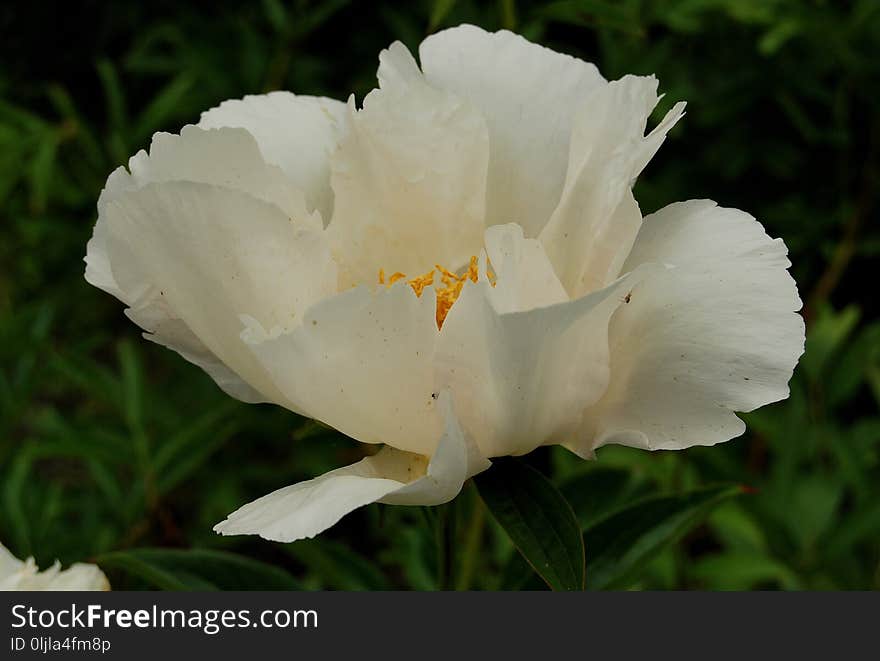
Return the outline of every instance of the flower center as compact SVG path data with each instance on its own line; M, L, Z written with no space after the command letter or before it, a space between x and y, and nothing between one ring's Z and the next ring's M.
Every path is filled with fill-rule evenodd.
M435 265L434 269L422 275L409 279L404 273L396 272L386 279L384 269L380 269L378 275L378 282L389 287L399 280L405 280L411 286L417 297L421 296L425 288L431 285L435 285L436 303L436 320L438 328L441 328L449 311L459 296L467 280L477 283L479 275L478 260L477 256L472 256L467 269L460 276L439 265ZM487 269L487 277L494 288L495 277L490 264ZM435 284L435 274L438 274L440 285Z

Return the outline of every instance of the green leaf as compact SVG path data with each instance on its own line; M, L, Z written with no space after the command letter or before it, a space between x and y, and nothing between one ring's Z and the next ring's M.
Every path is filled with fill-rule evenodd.
M166 85L153 99L140 114L130 132L130 143L134 146L144 145L152 134L163 126L183 104L187 95L191 92L195 82L193 75L189 72L181 72Z
M804 589L794 572L779 561L758 552L731 551L712 555L697 560L691 570L694 576L702 580L706 588L714 590L745 590L756 589L769 584L791 590Z
M99 556L96 561L103 569L115 569L138 578L155 588L177 591L206 590L296 590L299 586L292 576L283 569L228 552L202 549L185 550L156 548L143 548L131 550L112 552Z
M235 421L229 421L229 415L236 405L229 401L194 418L192 422L175 433L157 449L153 458L153 469L157 475L157 488L161 494L169 491L194 472L239 429Z
M809 335L806 340L805 352L800 361L800 369L812 380L818 382L822 380L823 371L830 363L836 352L845 344L857 325L861 315L859 308L851 305L838 312L826 306L820 309L816 319L811 326Z
M494 461L492 468L474 478L479 492L488 508L522 554L540 576L555 590L582 590L585 584L584 548L579 525L570 505L555 487L540 473L516 458L502 458Z
M645 495L646 484L635 479L631 470L616 468L596 468L576 475L563 482L560 488L562 494L570 504L583 530L584 529L639 496Z
M514 550L502 568L497 587L501 591L540 591L549 589L547 585L526 561L520 553Z
M318 576L327 587L342 590L388 590L389 586L381 570L364 557L339 543L323 539L308 539L299 541L286 547L289 552L299 561Z
M428 32L432 32L438 28L456 4L456 0L434 0L429 20Z
M584 535L585 545L588 552L587 572L589 589L604 589L624 587L631 576L661 549L700 523L716 505L742 492L741 486L721 486L696 490L680 495L648 498L608 516L587 529Z

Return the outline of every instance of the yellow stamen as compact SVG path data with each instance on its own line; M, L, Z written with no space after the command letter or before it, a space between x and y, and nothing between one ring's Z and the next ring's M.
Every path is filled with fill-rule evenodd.
M420 276L407 280L407 284L411 286L417 297L421 296L425 288L435 284L434 279L435 272L439 274L441 286L435 287L436 301L436 320L438 328L441 328L452 306L459 296L466 281L478 282L479 276L478 258L472 255L467 269L462 275L458 275L438 264L434 269ZM406 275L397 271L386 280L384 269L380 269L378 275L379 284L390 286L400 280L405 279ZM490 283L494 288L496 281L496 277L489 263L487 270L487 277Z

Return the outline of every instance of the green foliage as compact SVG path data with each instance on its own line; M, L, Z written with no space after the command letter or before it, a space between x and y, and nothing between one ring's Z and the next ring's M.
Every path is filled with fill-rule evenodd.
M482 498L498 522L507 533L519 551L537 573L555 590L583 590L585 578L585 560L584 545L577 519L568 503L550 481L533 468L512 457L495 459L491 468L474 478Z
M297 582L285 571L273 566L227 552L211 550L187 550L142 548L137 550L113 552L99 556L95 561L106 571L121 570L128 577L142 580L150 587L173 591L210 590L294 590L298 588ZM119 588L119 582L113 583Z
M472 488L441 509L372 506L350 515L320 539L284 546L253 538L220 538L210 528L239 505L275 489L358 459L356 444L332 431L274 407L241 405L222 394L202 372L161 347L142 340L115 300L84 283L82 259L95 217L95 203L107 176L162 130L175 131L223 99L278 89L344 98L352 89L360 100L373 85L378 51L397 38L413 49L428 32L467 21L492 29L510 28L551 47L598 63L605 76L656 73L666 95L657 115L679 99L689 100L689 112L637 184L636 196L645 214L675 200L704 197L751 212L788 244L808 323L807 352L793 379L790 399L744 416L750 429L744 437L720 446L654 454L617 447L602 448L596 462L583 462L558 447L526 456L572 504L579 528L586 531L587 588L876 589L880 587L880 327L874 284L880 241L877 218L880 135L880 4L873 0L628 0L349 2L342 0L269 0L249 4L221 0L207 13L183 4L97 3L61 24L38 2L0 13L0 379L0 539L20 556L34 554L41 564L98 559L118 587L288 587L311 589L540 589L544 587ZM746 484L749 492L730 499L709 484Z
M588 584L593 590L626 585L628 580L662 548L692 529L718 504L740 492L736 487L716 487L691 491L680 495L649 498L623 508L587 527L584 533L584 540L589 549L588 574Z

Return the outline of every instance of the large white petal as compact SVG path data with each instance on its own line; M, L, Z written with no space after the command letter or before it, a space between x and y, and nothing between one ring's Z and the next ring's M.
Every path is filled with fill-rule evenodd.
M115 281L106 248L107 221L104 217L104 211L108 203L129 192L157 182L184 181L206 183L244 192L276 205L291 217L305 223L319 223L307 213L303 193L291 186L289 180L279 168L266 162L260 152L252 135L243 129L232 128L207 130L194 126L185 126L179 135L157 132L153 137L149 153L142 149L129 160L128 169L119 166L108 178L97 204L99 215L92 238L87 248L86 263L86 279L92 284L123 300L127 298Z
M148 338L174 349L206 369L229 393L250 401L257 399L277 401L280 397L266 373L240 339L242 314L276 333L300 324L305 311L317 300L335 292L336 272L321 230L298 222L273 205L236 191L198 183L172 182L154 184L129 192L107 202L102 217L106 233L105 246L115 281L124 294L128 316L150 333Z
M796 312L801 306L795 283L786 270L789 265L784 242L770 239L758 221L742 211L720 208L708 200L672 204L646 219L623 270L632 269L646 262L662 262L672 266L654 278L644 280L634 288L629 303L618 310L611 323L611 380L605 396L586 412L581 438L570 447L584 456L603 444L616 443L652 449L674 449L722 442L743 433L744 425L733 411L748 411L788 396L788 381L804 345L804 323Z
M367 95L359 112L350 104L348 130L333 158L332 186L335 193L335 213L329 228L345 274L342 286L375 282L380 268L389 273L399 271L414 277L432 269L437 262L454 271L480 250L484 216L486 170L489 150L487 128L480 112L449 93L434 89L425 82L413 58L403 45L397 42L380 55L379 88Z
M435 317L435 297L432 289L426 289L419 299L408 284L399 282L387 289L358 287L322 301L308 311L303 324L286 333L270 333L254 324L244 336L254 357L271 376L283 394L288 406L321 421L362 442L383 443L399 449L430 455L441 432L441 418L437 416L432 367L433 355L438 333Z
M413 505L435 505L447 502L458 494L467 478L487 468L489 463L477 450L458 424L447 393L442 393L438 400L446 425L431 458L386 447L379 452L352 465L329 472L317 478L286 487L243 506L214 528L216 532L226 535L257 534L266 539L285 542L312 537L333 525L352 510L373 502Z
M564 442L576 431L583 409L600 399L609 378L608 326L612 313L622 304L626 294L645 273L643 268L603 290L574 301L556 302L551 285L543 307L508 313L510 300L503 288L503 276L519 281L529 273L543 274L548 268L546 256L523 245L509 253L520 258L503 267L495 289L486 280L466 284L443 324L436 356L438 388L448 387L453 394L458 417L486 456L517 455L527 453L539 445ZM506 229L487 232L488 251L498 253L502 243L525 243L521 234Z
M420 60L427 80L433 86L450 91L472 103L482 111L488 122L491 148L487 197L487 226L515 222L524 228L527 236L534 237L548 220L562 192L568 158L570 137L575 114L591 90L604 87L605 82L594 65L529 42L521 36L505 31L490 33L471 25L464 25L427 37L420 46Z
M567 173L560 201L540 236L560 279L573 298L605 286L617 278L641 224L641 213L630 191L635 179L661 145L667 133L683 114L684 103L677 103L654 130L645 135L648 117L658 101L656 78L628 76L593 91L579 110L572 133Z
M110 201L126 191L141 188L154 182L185 181L206 183L244 192L276 205L287 214L304 222L312 219L307 212L303 192L292 184L281 168L266 161L251 133L241 128L206 129L190 125L184 127L180 134L156 133L153 137L149 152L142 150L129 160L130 175L126 181L124 168L119 168L120 175L112 175L101 195L98 204L99 212Z
M254 136L265 160L284 169L295 189L303 191L310 210L318 209L326 225L332 215L333 195L330 186L330 172L329 159L338 142L345 119L345 105L339 101L322 97L298 96L286 91L277 91L262 95L251 95L239 100L229 100L202 114L199 125L204 128L237 127L245 129Z
M154 183L181 181L206 183L242 192L277 206L282 212L302 225L320 228L320 219L307 213L303 194L291 185L289 178L276 166L266 163L251 133L239 128L207 129L187 125L178 136L159 132L154 136L149 153L141 151L129 160L130 173L122 166L111 174L98 201L99 217L87 249L85 279L130 305L127 315L141 326L151 331L147 338L176 350L187 359L204 368L227 393L245 401L264 401L266 397L257 392L217 358L178 316L160 295L143 296L149 289L149 282L143 274L138 278L129 278L127 290L123 290L114 276L107 242L110 230L107 208L110 203L124 198L126 194ZM117 242L112 259L117 269L130 270L131 264L138 261L137 249Z

